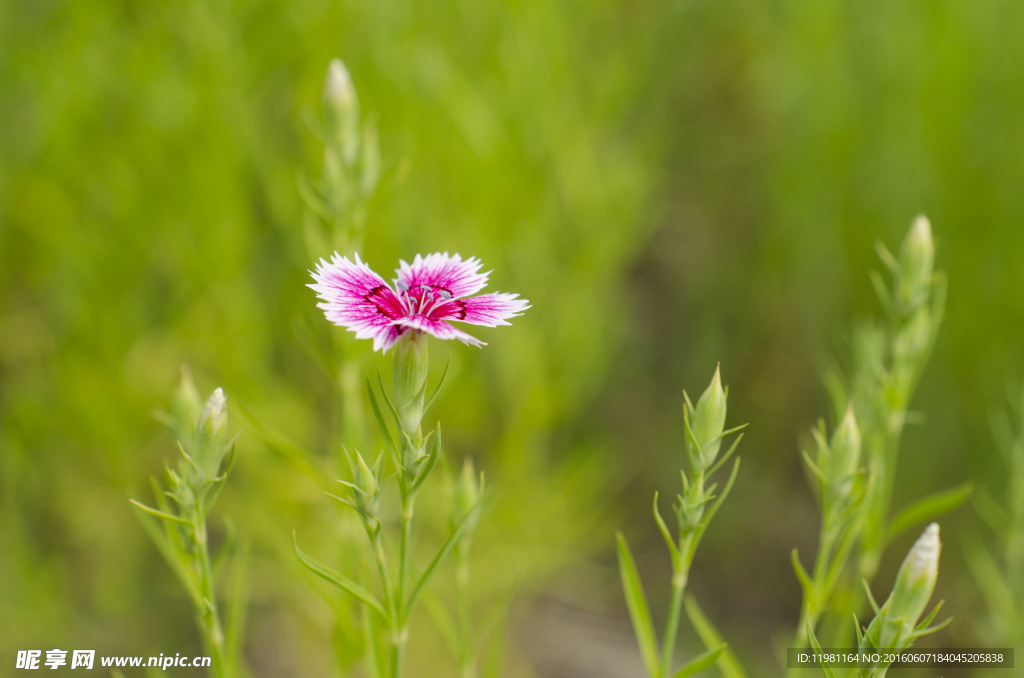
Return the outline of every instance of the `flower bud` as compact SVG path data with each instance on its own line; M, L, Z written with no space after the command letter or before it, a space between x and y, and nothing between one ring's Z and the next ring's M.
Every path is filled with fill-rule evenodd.
M915 543L901 565L892 592L879 613L880 621L879 648L902 648L908 640L931 597L936 584L941 546L938 523L931 523Z
M193 438L194 429L203 409L203 403L200 395L192 379L191 374L187 367L183 367L181 382L174 395L171 408L171 416L168 422L175 434L177 440L185 442Z
M835 431L827 448L823 448L820 463L821 471L825 478L827 500L833 506L842 506L849 497L853 487L853 481L860 462L861 448L861 435L854 415L853 404L850 403L839 426Z
M345 162L350 165L355 159L359 143L358 127L359 123L359 111L358 98L349 73L343 62L337 58L330 61L324 84L323 93L323 105L326 129L330 137L340 145Z
M920 215L914 221L901 246L900 252L899 293L899 302L905 312L912 311L924 303L930 293L934 263L934 246L930 223L926 216Z
M483 493L484 483L482 473L478 476L475 472L472 460L467 458L464 462L462 472L453 484L452 499L452 522L454 527L467 518L466 534L470 533L475 526L478 519L479 509L479 500Z
M206 402L200 421L200 428L207 432L211 438L222 438L226 431L227 417L226 398L222 389L217 387Z
M191 453L194 461L202 474L202 482L212 480L218 475L221 465L231 448L231 444L227 442L227 413L226 398L221 388L217 387L208 399L195 429L194 444Z
M357 450L354 472L355 487L353 497L356 507L368 518L376 518L377 510L381 488L376 473L366 462Z
M711 466L719 453L727 410L726 393L722 386L720 378L720 370L716 366L716 371L710 384L701 396L693 412L690 426L693 437L697 445L697 450L691 450L691 461L697 461L697 470L704 470Z

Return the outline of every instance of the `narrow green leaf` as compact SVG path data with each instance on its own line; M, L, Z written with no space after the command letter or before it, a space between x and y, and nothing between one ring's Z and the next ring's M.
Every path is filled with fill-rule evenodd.
M203 472L192 458L187 452L179 440L177 444L179 451L193 469L201 474Z
M684 427L685 435L693 451L692 456L700 457L701 446L696 439L689 422L689 417L684 417ZM690 472L693 472L692 467ZM691 464L693 461L691 458Z
M489 636L497 625L505 611L510 605L520 585L519 580L515 580L507 586L491 606L479 626L474 641L474 655L479 655Z
M875 242L875 248L878 255L882 262L890 272L895 275L900 269L900 264L896 258L880 240Z
M691 548L691 557L711 521L731 491L738 473L741 459L737 458L734 463L732 470L724 488L707 510L701 523L696 532L696 538L693 540Z
M670 553L674 569L678 569L679 553L678 548L665 522L660 513L658 502L658 493L655 491L653 502L652 510L656 523Z
M926 617L915 627L914 632L910 634L907 647L917 639L934 633L946 627L953 621L952 616L934 626L929 626L945 602L941 600Z
M617 533L618 555L620 573L624 592L640 651L649 676L657 676L659 671L658 646L649 607L636 564L626 540L622 533Z
M893 313L892 298L891 294L881 274L875 270L869 271L869 278L874 291L887 317L891 317Z
M877 617L880 613L880 609L870 589L869 583L866 579L862 579L861 582L866 594L866 596L874 614Z
M807 636L811 645L815 652L819 657L819 666L823 674L827 678L836 678L835 672L824 659L824 654L820 644L809 621L809 615L805 615L808 620L806 627Z
M248 571L251 552L251 546L247 543L237 549L231 574L231 581L229 586L228 607L225 632L227 655L232 665L237 666L240 655L245 633L246 614L249 600Z
M371 407L371 410L378 425L378 427L388 447L394 454L398 455L398 449L390 429L385 421L369 379L367 377L366 384L367 392Z
M971 496L971 503L977 512L993 532L999 535L1007 533L1011 528L1011 520L1007 511L985 490L981 490Z
M482 500L478 500L462 519L442 546L434 558L420 577L412 590L404 607L407 614L418 596L422 591L429 579L437 568L444 560L462 537L470 520L474 516L474 512Z
M916 630L927 629L938 613L944 604L944 600L940 600L928 615L918 623Z
M823 473L807 452L802 449L801 454L807 468L811 473L815 477L823 484L826 484L826 479Z
M130 503L141 510L160 519L187 525L191 525L191 523L187 520L172 514L157 510L133 499L129 499Z
M975 581L980 588L990 610L995 617L1007 620L1013 619L1016 615L1013 592L1009 582L992 556L989 550L976 540L971 538L964 550L964 554Z
M841 522L845 525L842 531L831 561L826 571L823 588L826 599L830 594L845 568L847 561L860 532L859 522L855 521L847 522L844 517ZM856 513L852 510L851 506L851 512Z
M791 560L794 571L803 591L805 603L814 599L816 595L815 586L810 576L801 564L798 554L798 550L794 548L791 553Z
M425 401L424 412L428 411L438 396L442 387L446 380L451 364L451 353L450 353L442 374L437 384Z
M907 529L941 514L951 511L965 502L971 495L974 489L973 483L967 482L953 488L930 495L915 502L898 513L889 524L886 532L887 540L890 541Z
M281 432L262 421L241 404L233 401L232 417L236 411L244 418L246 430L255 433L256 437L273 452L277 454L295 468L301 471L310 478L320 480L321 474L309 461L311 457L303 448Z
M182 551L175 548L168 538L165 532L160 529L155 521L144 513L137 513L138 518L149 535L157 549L161 554L175 575L185 588L195 606L198 607L202 599L202 595L190 570L182 557Z
M423 595L423 603L433 622L435 628L443 638L449 651L455 656L459 656L459 638L448 612L445 607L431 591L425 591Z
M352 580L313 559L307 555L298 547L297 536L293 531L293 547L298 558L308 569L325 580L339 587L376 611L382 618L388 619L383 606L379 603L371 592Z
M331 498L352 509L364 518L373 518L368 513L349 500L329 492L324 491L323 494Z
M400 414L398 410L392 401L385 388L382 377L379 370L377 372L377 378L378 386L380 390L380 394L393 417L397 428L400 432L402 429L402 422Z
M714 665L727 647L727 644L723 644L714 649L708 650L696 657L673 674L673 678L685 678L696 674Z
M691 623L707 649L723 648L717 660L718 668L724 678L746 678L746 674L735 654L728 648L721 635L712 623L702 611L692 594L688 594L684 599L684 606Z
M366 640L366 648L365 657L368 673L370 678L384 678L384 674L383 665L385 660L382 657L382 648L377 640L380 634L374 624L374 620L369 607L365 606L361 608L362 625Z
M727 462L734 453L743 437L744 434L740 433L732 443L725 453L721 455L719 459L710 468L706 474L709 476L714 473ZM741 430L745 428L748 424L743 424L723 433L719 438L719 440L730 434Z

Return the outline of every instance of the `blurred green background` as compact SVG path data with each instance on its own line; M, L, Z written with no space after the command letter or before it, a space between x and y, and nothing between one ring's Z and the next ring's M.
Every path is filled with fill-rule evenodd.
M364 258L381 274L418 252L457 251L493 267L490 290L521 292L534 306L510 328L479 331L485 350L433 343L433 356L452 355L453 375L438 409L452 458L471 456L500 494L479 530L476 567L485 597L515 576L523 581L504 633L504 676L634 676L638 666L614 564L613 530L627 530L649 582L667 581L667 565L648 513L653 490L671 497L683 462L682 388L699 395L719 362L730 391L730 423L750 422L740 479L698 554L690 587L748 665L770 674L798 613L799 590L789 566L790 549L813 553L818 515L799 463L799 438L830 408L819 375L846 350L850 325L878 311L868 281L877 239L895 248L917 212L930 216L950 290L946 323L914 404L927 418L905 436L895 506L971 477L1001 497L1004 471L994 452L988 416L1024 378L1021 157L1024 152L1024 6L1017 2L831 2L726 0L452 3L293 1L1 2L0 13L0 659L10 672L16 649L95 648L99 654L155 654L198 649L189 603L133 514L127 497L149 500L148 478L176 455L173 438L151 416L167 404L186 364L203 392L224 386L234 427L242 430L235 473L214 513L252 543L247 658L256 677L336 675L334 611L289 550L293 528L319 557L329 559L347 531L340 507L320 494L337 475L338 399L332 381L304 348L303 326L329 337L310 290L297 177L319 171L321 146L311 128L328 60L341 56L379 127L385 176L370 209ZM945 549L938 593L956 619L934 642L983 647L987 612L957 544L989 536L969 506L942 520ZM411 651L423 676L446 675L446 655L431 655L429 617ZM286 434L309 454L291 458L262 443L252 421ZM889 552L878 582L886 588L913 535Z

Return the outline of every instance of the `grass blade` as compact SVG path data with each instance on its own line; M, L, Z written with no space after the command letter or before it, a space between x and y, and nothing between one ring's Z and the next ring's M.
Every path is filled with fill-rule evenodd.
M618 532L617 537L620 572L625 596L642 657L649 676L657 676L659 668L658 659L658 647L649 607L639 574L632 554L624 536Z
M741 664L733 652L728 648L721 635L703 612L692 595L687 595L684 600L684 605L689 619L706 647L710 649L722 648L716 663L719 670L724 678L747 678Z
M673 678L685 678L696 674L714 665L728 646L724 643L715 649L708 650L699 655L686 665L673 674Z
M974 489L973 483L967 482L953 488L930 495L915 502L898 513L889 524L886 538L890 541L909 528L957 508L970 497Z
M427 568L419 578L405 605L405 611L411 609L414 602L437 567L441 564L461 538L474 513L475 509L480 505L479 499L458 524L456 528L444 543Z
M298 558L307 568L325 580L337 586L350 594L380 614L382 618L388 619L383 607L376 599L371 592L352 580L324 565L302 552L297 543L297 537L293 532L293 547Z

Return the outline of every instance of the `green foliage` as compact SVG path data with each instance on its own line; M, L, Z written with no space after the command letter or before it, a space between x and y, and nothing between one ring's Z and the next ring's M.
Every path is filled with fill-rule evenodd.
M154 478L152 482L157 509L131 499L132 504L142 512L143 525L190 597L205 651L212 661L210 674L219 678L241 675L238 652L245 613L246 591L236 583L244 579L245 559L236 555L233 536L229 533L216 558L211 558L208 518L209 512L226 481L234 461L235 441L228 438L227 405L223 391L218 387L202 407L192 379L186 370L175 400L174 413L163 416L170 428L179 436L178 447L182 457L176 467L166 467L167 489ZM218 604L217 578L226 561L231 561L235 586L231 586L230 625L224 626Z
M1011 644L1024 635L1024 582L1018 574L1024 569L1024 389L1011 400L1010 414L999 412L993 419L996 441L1006 466L1004 499L1001 503L984 491L977 495L976 510L998 539L996 548L985 547L979 540L971 540L966 550L968 565L992 615L985 624L984 633L1002 643Z
M150 495L144 480L168 460L167 437L152 420L188 363L205 393L222 383L231 395L232 419L244 432L210 529L230 515L241 542L251 538L250 614L239 650L255 668L280 676L326 675L353 660L342 638L364 642L362 614L341 595L328 606L310 593L290 535L332 535L305 548L344 573L359 568L363 533L356 512L324 510L322 489L349 471L341 442L375 460L381 450L361 388L370 362L357 359L350 338L324 325L304 284L322 241L332 244L340 225L365 217L361 252L378 262L444 249L482 257L499 289L520 291L535 304L516 331L481 352L455 346L445 399L436 405L453 459L471 456L499 492L473 538L474 611L504 597L511 574L523 582L510 629L533 626L532 598L555 598L600 614L620 614L611 549L612 528L626 520L641 572L662 540L642 497L676 484L676 465L661 454L683 434L670 406L679 385L718 360L733 366L731 408L759 434L745 441L745 469L695 565L709 591L729 591L707 605L749 666L775 661L764 620L796 617L788 550L811 553L814 507L790 452L795 434L825 411L816 369L850 321L877 307L863 278L875 238L895 243L909 218L923 209L935 220L937 253L953 284L943 328L914 400L928 425L906 427L889 518L935 490L973 481L978 515L961 510L943 519L945 535L992 534L987 552L949 548L943 561L944 598L993 602L1003 614L957 608L957 636L938 634L933 642L985 645L1006 613L1006 535L1020 534L1007 521L1006 465L992 449L987 413L1024 371L1019 319L1024 278L1018 143L1024 107L1024 6L1011 2L864 2L502 3L457 0L441 13L429 3L382 2L0 2L0 579L8 583L0 610L0 655L70 640L110 652L201 651L190 603L123 499ZM376 186L328 208L323 79L334 58L343 58L358 94L359 148L380 150ZM448 517L439 498L424 490L418 509L442 544ZM900 549L891 523L878 573L895 571ZM537 674L544 658L504 664L508 677ZM452 675L449 653L426 649L421 659ZM369 151L339 174L373 177ZM533 645L515 632L502 640L513 658ZM652 597L652 614L661 619L666 602ZM839 343L839 354L871 349ZM834 423L849 402L836 398Z
M726 452L719 457L722 440L744 427L725 430L728 392L722 386L718 367L711 382L694 407L684 390L684 424L689 468L681 471L683 490L674 507L678 527L675 536L670 532L660 512L656 492L652 509L655 521L668 549L671 561L671 601L659 650L652 618L637 565L626 540L620 531L617 535L619 569L628 609L647 673L651 678L664 678L691 675L720 661L724 667L736 664L735 657L724 654L724 643L707 644L709 649L680 668L674 668L673 656L677 642L679 621L690 571L697 548L712 519L732 489L739 469L739 458L734 464L729 478L719 494L715 494L718 483L704 484L732 455L743 435L738 435Z

